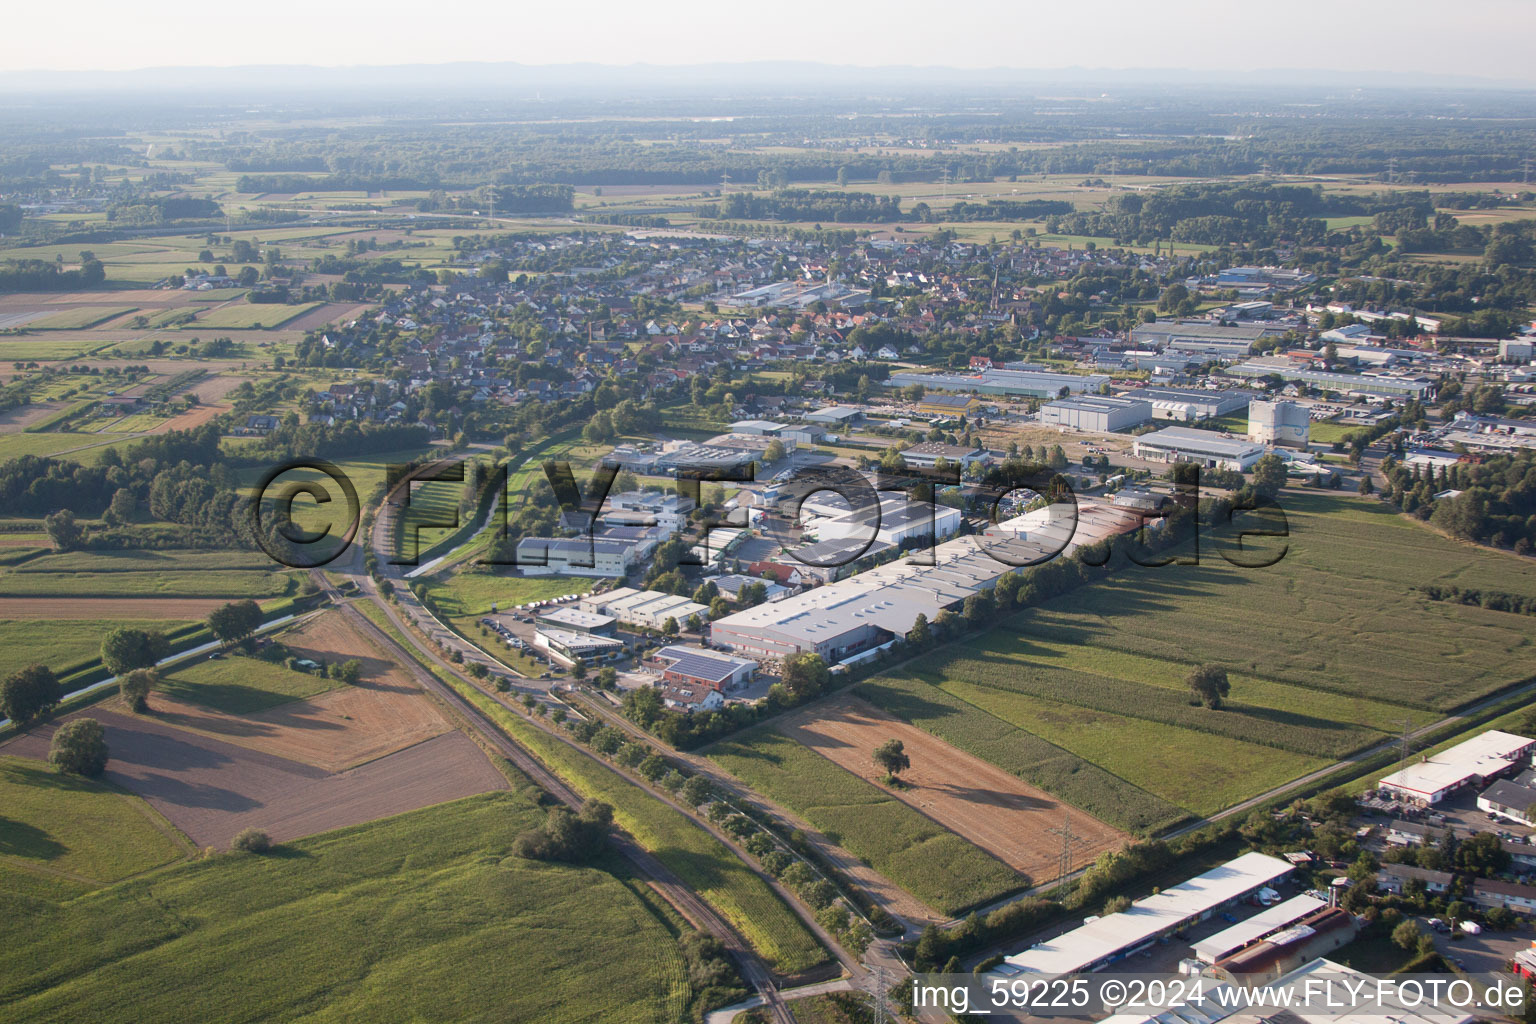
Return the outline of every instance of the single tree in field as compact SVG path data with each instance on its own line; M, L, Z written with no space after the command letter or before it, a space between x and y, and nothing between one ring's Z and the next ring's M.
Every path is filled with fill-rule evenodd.
M578 680L584 679L587 673L587 667L584 659L577 658L571 666L571 673L573 677Z
M83 530L78 524L72 511L66 508L46 516L44 522L46 530L57 549L61 551L69 551L79 546L83 539Z
M267 832L254 828L248 828L241 831L232 841L231 848L236 851L260 854L270 851L271 841Z
M905 753L902 741L892 738L874 749L872 756L876 765L884 769L889 777L893 779L897 778L901 772L910 768L910 759Z
M160 680L154 669L135 669L120 678L119 685L121 693L133 713L145 713L148 709L148 697L152 689Z
M52 671L41 664L34 664L14 672L0 684L0 715L11 720L19 728L24 728L48 714L58 702L61 696L59 684Z
M1223 701L1230 693L1230 685L1225 668L1218 665L1202 665L1191 672L1186 679L1190 688L1209 709L1220 709Z
M101 724L94 719L82 718L67 722L55 732L50 746L49 761L61 771L91 777L100 776L108 760L108 750Z

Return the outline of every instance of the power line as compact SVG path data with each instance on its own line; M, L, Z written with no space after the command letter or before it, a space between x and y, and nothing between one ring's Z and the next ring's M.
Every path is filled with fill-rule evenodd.
M868 992L871 999L874 1024L886 1024L887 1020L886 991L886 984L885 969L883 965L873 966L865 982L869 985Z
M1064 880L1071 874L1073 858L1072 845L1074 837L1071 829L1070 812L1064 814L1064 820L1062 826L1044 830L1048 833L1062 836L1062 845L1059 856L1059 873L1058 880Z

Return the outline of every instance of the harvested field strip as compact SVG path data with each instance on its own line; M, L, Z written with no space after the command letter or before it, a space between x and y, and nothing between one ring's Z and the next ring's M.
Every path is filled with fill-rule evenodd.
M244 827L260 828L282 841L507 786L505 779L468 738L454 731L339 774L176 728L157 719L98 708L87 713L102 723L111 753L106 780L139 795L199 846L225 847ZM0 752L42 761L56 725L47 725L0 745Z
M1031 732L1004 721L935 686L905 675L882 676L857 684L855 691L871 703L967 752L1001 768L1056 797L1116 827L1139 833L1154 833L1170 827L1188 817L1180 807Z
M1203 817L1328 763L1328 758L1302 755L1158 723L1038 699L954 680L945 684L944 690L1003 721L1040 736L1047 735L1061 747L1175 805Z
M156 550L87 550L55 553L34 561L16 571L23 572L124 572L216 570L223 571L271 571L275 564L266 553L225 550L183 549L160 549Z
M929 906L950 916L997 898L1028 883L1025 879L975 846L924 817L895 798L792 739L766 728L757 728L712 747L707 755L751 787L803 816L819 830Z
M73 573L7 572L0 576L0 597L91 595L95 597L123 597L154 596L175 597L266 598L287 594L293 585L291 577L280 572L226 571Z
M145 1024L234 1019L231 998L267 1019L376 1024L406 1020L516 1020L555 1024L649 1024L676 1019L691 990L670 922L630 889L620 866L581 867L527 861L510 854L514 837L542 821L543 811L519 793L478 796L291 844L280 856L226 856L190 863L56 907L7 898L0 920L0 940L9 952L0 965L0 995L8 1020L33 1024L129 1019ZM625 965L594 985L594 963Z
M1124 842L1125 834L974 755L968 754L852 695L844 695L787 718L779 728L784 734L871 784L883 779L883 770L872 764L872 749L893 738L900 741L913 764L901 773L903 785L892 790L898 799L1003 860L1036 883L1057 876L1060 848L1055 840L1042 838L1070 813L1074 823L1074 855L1089 859Z

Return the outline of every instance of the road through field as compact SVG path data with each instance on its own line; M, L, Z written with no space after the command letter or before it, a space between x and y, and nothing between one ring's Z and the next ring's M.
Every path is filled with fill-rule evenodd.
M411 641L413 649L408 651L351 605L318 569L311 575L332 600L341 606L357 628L384 650L396 656L415 681L455 711L479 736L537 784L570 808L579 808L584 800L514 741L469 702L422 667L418 657L451 674L457 670L432 651ZM753 989L762 997L775 1024L795 1024L795 1018L780 996L771 972L743 937L663 864L626 835L619 833L615 844L619 851L683 917L721 942ZM348 572L405 638L412 635L388 602L381 598L372 579L361 571L362 549L354 545L351 561L345 568L332 565L332 571ZM380 514L369 543L378 550L384 550L388 516Z

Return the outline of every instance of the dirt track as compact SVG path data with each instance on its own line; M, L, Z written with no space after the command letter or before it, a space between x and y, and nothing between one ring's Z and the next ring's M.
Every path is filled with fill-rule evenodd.
M213 609L228 603L228 598L152 598L28 597L0 597L0 619L11 620L31 619L96 620L164 619L193 621L202 619Z
M197 845L224 848L242 828L259 827L280 842L508 786L473 741L457 731L448 733L349 771L334 773L173 727L152 716L134 716L97 707L66 717L92 717L103 723L110 752L107 779L142 796ZM50 724L0 746L0 751L24 757L45 758L54 726Z
M1070 811L1074 866L1081 867L1105 850L1117 847L1129 837L1077 808L1073 808L1005 771L957 749L855 697L844 696L788 718L778 730L848 770L878 785L883 773L872 764L870 751L890 738L901 740L913 766L901 776L910 788L890 792L931 819L986 850L1039 883L1057 878L1062 836L1045 830L1060 828Z

